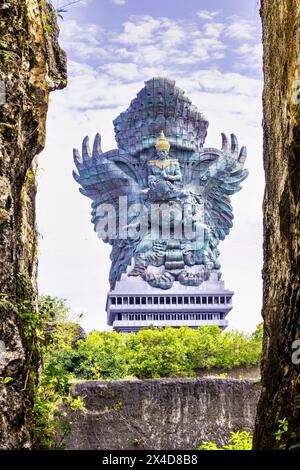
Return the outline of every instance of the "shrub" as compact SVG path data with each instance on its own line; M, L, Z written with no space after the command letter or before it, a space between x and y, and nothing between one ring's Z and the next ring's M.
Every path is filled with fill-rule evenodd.
M248 367L259 363L261 354L262 342L260 325L254 334L247 334L235 331L222 332L218 327L205 326L195 330L184 327L177 329L170 328L162 329L150 328L141 330L136 334L122 334L115 332L93 332L88 335L87 341L79 341L76 351L67 345L59 350L55 349L52 353L52 360L58 361L67 372L80 379L120 379L128 375L143 378L173 377L194 376L196 369L210 369L215 367L226 371L238 366Z
M238 431L236 432L231 432L231 437L228 442L228 444L221 447L218 447L215 443L211 442L204 442L199 446L198 450L252 450L252 442L253 438L250 432L242 431Z
M155 378L191 374L192 372L189 367L189 362L187 356L187 344L183 342L177 330L171 328L163 329L154 329L150 329L140 330L136 335L132 334L128 335L126 343L126 354L129 366L130 374L140 378Z
M247 367L259 364L262 347L262 325L258 325L256 331L251 334L235 331L222 331L216 326L205 326L194 330L187 327L158 329L153 327L141 330L136 334L122 334L114 331L92 332L88 335L87 340L78 342L76 349L72 349L72 328L68 328L68 322L70 318L70 310L63 299L54 298L49 296L42 296L39 300L39 311L44 321L53 326L52 341L47 349L47 362L60 365L67 373L76 378L83 379L120 379L129 375L139 378L152 378L196 375L194 370L218 368L225 372L237 366L243 366Z
M69 373L76 378L91 380L89 379L116 379L125 377L128 373L128 365L126 361L125 350L125 344L123 336L115 332L93 332L88 336L87 341L79 341L77 349L73 349L69 346L59 351L53 352L51 361L58 363Z

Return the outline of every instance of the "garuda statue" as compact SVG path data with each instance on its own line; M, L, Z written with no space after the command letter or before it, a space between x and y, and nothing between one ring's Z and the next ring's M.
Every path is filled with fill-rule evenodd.
M96 135L92 152L89 148L89 141L87 137L83 140L82 159L78 151L74 149L74 159L78 172L74 172L74 178L81 186L81 193L92 199L92 221L99 238L112 245L110 279L112 290L123 273L140 277L153 287L169 290L175 280L187 286L199 286L204 280L221 278L218 243L227 236L232 226L233 212L229 197L241 189L240 183L248 176L248 171L243 168L247 153L245 147L239 149L236 137L232 133L230 141L222 133L222 149L203 148L209 123L172 80L164 78L154 78L144 83L144 87L126 110L114 121L117 149L102 153L100 134Z

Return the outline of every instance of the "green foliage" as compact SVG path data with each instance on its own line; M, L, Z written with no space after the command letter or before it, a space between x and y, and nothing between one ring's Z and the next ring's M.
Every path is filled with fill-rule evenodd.
M281 442L284 435L288 430L288 423L287 418L282 418L284 419L278 419L277 424L278 422L278 428L276 432L274 434L275 439L278 443L279 445L279 449L284 450L286 449L286 445L282 443Z
M175 329L169 328L164 330L148 329L139 331L136 335L132 334L128 335L126 339L126 353L130 370L130 374L140 378L154 378L181 375L185 375L186 372L191 373L191 369L187 355L187 348L185 343L178 333ZM186 329L185 333L188 334L188 330Z
M8 50L8 45L2 36L0 36L0 58L1 56L3 60L11 58L11 51ZM4 123L0 123L0 130L2 125L3 126L12 127L11 125Z
M49 21L50 19L50 17L48 16L44 16L43 18L45 22L43 28L44 28L44 30L48 35L48 33L52 33L54 30L54 25L50 23L45 21Z
M7 49L8 47L7 43L6 42L2 36L0 36L0 48L3 49Z
M6 377L4 377L3 380L3 384L9 384L9 383L14 381L14 379L12 377L8 376Z
M0 307L9 309L15 313L17 313L17 308L16 304L10 301L8 295L4 293L0 293Z
M17 274L16 285L16 293L17 301L12 301L8 295L4 294L0 294L0 307L13 311L18 318L19 323L21 327L20 329L25 347L26 361L25 369L27 372L24 384L24 390L29 389L34 387L35 379L35 375L40 363L42 352L42 346L44 338L41 320L36 308L33 289L30 279L24 274L20 272ZM11 382L14 378L7 377L7 383Z
M140 448L142 445L142 441L141 437L136 437L138 438L134 438L133 443L136 448Z
M69 346L59 351L53 351L52 360L61 364L64 369L75 377L83 379L115 379L124 378L128 373L128 366L125 355L125 339L123 335L120 335L116 332L104 332L98 333L94 332L89 335L87 341L79 341L77 349L73 349Z
M64 439L69 432L71 424L65 419L63 412L59 411L60 405L69 405L72 410L84 410L84 404L81 397L72 399L69 393L70 375L60 360L56 360L56 355L71 350L70 346L73 333L72 326L66 323L70 310L66 305L64 300L43 295L39 300L39 309L36 308L33 289L29 278L21 272L17 274L17 302L12 302L8 295L0 293L0 307L11 310L17 315L22 326L22 334L27 346L27 374L24 385L24 389L31 387L34 393L33 419L32 434L35 448L47 449L62 448ZM46 346L45 337L45 327L51 321L55 323L55 332L51 341ZM2 379L3 384L7 385L12 384L15 378L8 376ZM41 361L45 365L38 375L37 367ZM59 443L57 436L60 436ZM37 376L39 379L37 384Z
M54 28L53 25L49 24L45 24L44 27L44 31L48 33L49 33L53 32Z
M25 180L22 191L24 191L25 188L35 188L36 186L36 180L34 171L32 169L28 169L25 176ZM23 200L25 195L26 194L23 194Z
M21 302L25 300L27 301L32 300L34 296L33 289L31 281L28 277L28 276L20 272L17 273L17 278L16 282L17 286L17 294L18 302Z
M215 443L211 442L204 442L199 446L198 450L252 450L252 442L253 438L250 432L242 431L238 431L236 432L231 432L231 437L228 441L228 444L221 447L218 447Z
M19 306L18 312L18 316L22 321L24 326L23 328L23 332L25 339L30 340L37 338L44 340L44 335L42 329L43 325L41 321L41 318L39 314L33 306L31 301L25 300Z
M8 123L0 122L0 128L3 127L9 128L13 128L13 125L12 125Z
M11 52L9 51L4 50L0 50L0 57L1 55L3 59L7 59L6 60L11 58ZM13 126L8 126L11 127Z
M78 410L82 411L86 411L86 408L83 400L81 396L76 397L78 398L73 399L70 405L70 407L73 411Z
M214 450L212 451L219 450L223 450L223 448L219 448L216 443L212 442L204 442L199 446L198 450Z
M77 349L69 347L57 348L52 355L53 360L59 362L68 373L72 374L75 378L92 380L101 379L119 379L129 376L141 378L175 377L194 376L197 369L210 369L214 367L223 370L224 378L227 371L237 366L249 367L258 364L260 360L262 344L262 329L260 324L256 331L250 335L233 331L223 332L217 327L206 326L195 330L184 327L177 329L170 328L162 329L151 328L141 330L136 334L122 334L115 332L91 332L86 341L79 341Z
M65 300L42 295L38 302L38 314L31 311L25 300L19 316L26 322L28 335L39 332L44 325L55 325L54 330L51 334L51 340L43 343L43 356L44 368L38 386L36 387L33 414L33 432L35 447L45 449L63 448L65 438L71 430L71 426L62 410L62 405L70 407L73 411L80 410L84 412L84 404L79 397L72 399L69 394L70 382L73 378L86 380L103 379L109 380L125 378L129 376L140 378L150 378L182 376L193 376L196 369L217 367L225 372L238 365L250 366L259 363L261 353L262 329L260 325L254 333L248 334L233 331L223 332L217 327L204 327L194 330L184 327L177 329L168 328L162 329L151 328L142 330L135 334L122 334L115 332L91 332L86 341L78 341L76 348L71 348L72 328L67 327L71 311L66 305ZM251 437L249 433L238 432L232 433L232 437L224 448L231 450L251 448ZM23 299L31 296L31 290L25 278L21 276L18 280L18 290ZM212 443L206 443L201 445L211 449L217 447ZM117 411L124 405L117 403L111 410ZM3 302L8 301L3 297Z
M38 307L40 315L42 316L45 322L66 322L77 321L83 318L83 314L71 315L71 310L66 303L66 299L62 299L57 297L53 297L48 295L40 295L38 301Z
M35 180L35 175L32 169L28 169L26 173L26 178L30 180L34 180L33 181Z
M28 345L31 345L32 349L37 349L38 351L41 347L41 344L44 340L44 335L43 330L44 324L34 304L33 299L30 299L31 293L31 285L27 285L24 280L25 278L19 275L19 285L18 287L20 296L20 288L22 291L22 295L24 300L18 303L16 314L22 322L22 332L25 339Z
M68 315L71 309L66 305L66 301L63 299L61 299L47 295L41 295L38 300L38 306L40 314L44 319L44 320L48 322L59 321L67 321Z
M48 449L61 448L63 444L63 440L70 431L70 425L63 418L62 414L58 409L59 406L69 401L69 379L68 375L61 365L53 362L47 364L46 362L41 380L35 391L33 413L33 425L32 430L34 445L35 448ZM63 437L59 445L57 443L57 435L60 431Z
M78 410L85 411L83 400L79 397L72 399L70 395L70 375L67 369L65 368L62 360L57 360L57 357L61 358L65 354L72 354L71 344L74 332L74 325L67 324L70 314L70 308L66 305L65 300L49 296L41 296L38 300L38 312L37 314L39 321L35 326L38 332L38 325L42 325L43 329L50 324L56 325L48 343L43 342L43 360L44 366L40 376L39 384L35 388L34 398L32 434L35 448L46 449L60 449L64 448L64 440L71 430L71 424L66 418L66 413L61 410L62 405L70 407L73 411Z
M223 446L224 450L252 450L253 438L250 432L240 431L231 433L232 436L230 440L229 438L228 445Z

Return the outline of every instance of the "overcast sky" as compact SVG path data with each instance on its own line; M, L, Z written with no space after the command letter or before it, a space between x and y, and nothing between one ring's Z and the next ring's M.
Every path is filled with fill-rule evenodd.
M90 200L81 195L72 176L73 165L72 147L80 148L82 140L88 134L92 139L97 132L101 132L104 152L116 147L112 121L126 108L147 80L155 76L166 76L175 80L210 122L205 146L221 148L221 132L236 134L240 144L248 147L247 167L251 174L242 184L243 190L232 197L235 218L234 226L226 240L220 244L222 273L226 288L235 291L233 311L229 315L230 328L252 331L260 320L262 289L261 273L262 263L262 203L264 182L262 159L261 99L262 83L261 35L258 2L253 0L113 0L86 0L68 8L63 20L59 20L61 31L60 42L68 55L69 83L66 89L52 94L48 117L46 150L39 156L38 223L40 235L39 262L39 292L67 299L74 313L85 312L85 317L81 324L87 329L107 329L105 307L108 282L110 248L97 238L90 220ZM69 2L53 0L53 4L59 6Z

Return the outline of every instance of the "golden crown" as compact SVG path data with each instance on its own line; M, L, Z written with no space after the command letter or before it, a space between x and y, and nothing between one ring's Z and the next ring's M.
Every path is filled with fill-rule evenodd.
M156 150L159 151L169 152L170 148L170 144L168 140L166 138L163 131L161 131L160 136L155 145Z

